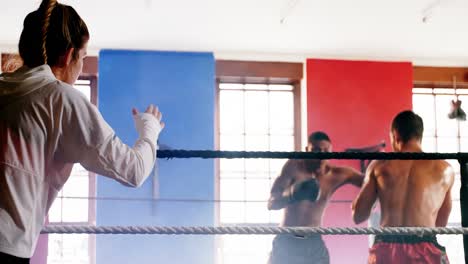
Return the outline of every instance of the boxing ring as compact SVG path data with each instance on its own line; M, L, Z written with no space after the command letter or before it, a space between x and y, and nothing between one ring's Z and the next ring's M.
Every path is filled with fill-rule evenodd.
M336 152L324 153L302 152L272 152L264 151L260 152L244 151L221 151L199 150L160 150L157 157L161 159L186 158L200 158L207 159L220 158L233 159L237 158L258 159L266 158L273 159L325 159L348 160L457 160L460 165L461 182L460 195L461 219L462 227L436 227L432 228L420 227L391 227L379 228L369 227L365 228L361 227L279 227L257 226L87 226L65 225L52 225L44 227L41 233L46 234L142 234L165 235L260 235L289 234L301 236L306 236L315 234L328 235L413 235L417 236L436 235L463 235L465 262L468 263L468 153L420 153L398 152L389 153L379 152Z

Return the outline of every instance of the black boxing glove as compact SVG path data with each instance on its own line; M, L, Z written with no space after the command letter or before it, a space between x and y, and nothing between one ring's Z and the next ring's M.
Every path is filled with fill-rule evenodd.
M289 203L293 203L298 201L307 200L312 201L312 202L316 201L319 193L320 188L317 180L315 179L312 179L304 181L293 184L290 188L288 197Z
M466 119L466 114L462 108L461 107L461 103L463 103L459 100L452 100L451 104L452 104L451 110L448 116L451 119L456 119L460 121L465 121Z

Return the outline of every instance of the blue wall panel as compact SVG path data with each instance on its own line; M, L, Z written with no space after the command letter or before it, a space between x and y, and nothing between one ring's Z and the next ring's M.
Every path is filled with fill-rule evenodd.
M175 149L214 149L214 138L215 62L212 53L159 52L145 51L102 50L99 59L99 107L104 117L115 130L117 135L127 144L132 145L137 137L130 109L135 106L142 111L151 103L158 105L163 114L166 127L160 136L159 142ZM206 236L191 237L187 236L97 235L96 241L97 264L112 263L116 264L141 263L207 264L214 263L214 237ZM209 202L166 202L97 200L97 225L214 225L214 204ZM171 160L158 160L159 190L159 198L192 199L214 200L214 161L197 159L175 159ZM144 199L153 197L153 183L150 177L140 189L128 188L104 177L98 177L97 193L98 197L123 197Z

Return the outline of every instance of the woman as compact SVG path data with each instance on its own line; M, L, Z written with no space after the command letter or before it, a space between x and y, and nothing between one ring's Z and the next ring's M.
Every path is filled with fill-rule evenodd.
M54 199L69 177L73 163L80 163L87 169L114 179L127 186L138 187L143 183L150 173L156 158L156 141L165 124L161 122L161 114L156 107L150 105L144 113L139 113L136 109L132 110L139 137L132 148L123 144L95 107L83 96L72 87L81 72L89 38L89 34L86 24L72 7L60 4L56 1L42 1L40 8L26 16L19 44L19 53L25 65L14 72L0 75L0 258L0 263L28 263L34 251L37 241L48 211Z

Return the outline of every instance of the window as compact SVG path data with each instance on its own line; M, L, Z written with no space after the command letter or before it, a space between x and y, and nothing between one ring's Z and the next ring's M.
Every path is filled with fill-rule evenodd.
M91 225L95 224L95 202L88 197L95 196L95 175L89 172L78 164L75 164L72 170L70 178L59 193L49 212L48 220L50 225L58 224L62 225L73 224ZM90 235L78 235L50 234L48 241L48 264L87 264L94 263L94 236ZM75 84L74 87L84 94L88 100L95 101L95 78L79 79Z
M220 82L218 86L219 106L219 146L221 150L272 151L293 151L297 148L296 134L295 93L299 87L289 84L272 84L232 83ZM281 218L281 211L267 211L267 203L271 187L275 179L279 174L285 160L269 159L220 159L219 164L219 221L220 225L278 225ZM222 264L247 263L266 263L271 248L272 236L220 236L219 260Z
M424 152L468 152L468 123L454 120L447 117L450 107L451 100L456 97L465 102L468 102L468 89L433 88L413 88L413 110L423 118L425 128L422 145ZM438 239L442 245L446 247L449 258L452 263L463 263L464 259L463 240L461 235L439 235ZM452 165L455 170L456 174L455 182L452 191L452 199L453 201L451 214L449 218L449 226L456 227L461 227L461 211L459 202L460 178L460 166L456 160L448 160Z

